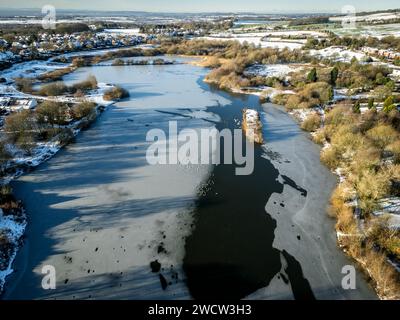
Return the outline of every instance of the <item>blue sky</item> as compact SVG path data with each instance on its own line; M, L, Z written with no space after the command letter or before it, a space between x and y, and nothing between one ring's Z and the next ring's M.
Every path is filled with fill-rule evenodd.
M173 12L245 12L268 13L293 12L340 12L343 5L353 5L357 11L366 11L382 9L400 8L400 0L382 0L376 1L354 0L333 0L329 1L303 0L196 0L91 0L87 1L77 0L1 0L0 4L0 8L39 8L46 4L53 4L56 8L65 9L104 10L131 11Z

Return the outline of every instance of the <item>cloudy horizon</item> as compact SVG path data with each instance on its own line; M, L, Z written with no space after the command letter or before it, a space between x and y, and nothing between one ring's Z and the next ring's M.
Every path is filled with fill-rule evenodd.
M276 1L254 0L249 0L245 1L241 0L205 0L201 1L187 0L183 1L177 0L164 1L160 0L147 1L139 0L114 0L111 2L107 0L97 0L86 3L75 0L26 0L22 1L18 0L16 1L4 1L0 6L2 10L6 9L13 10L17 9L34 10L48 4L53 5L58 9L69 10L96 11L135 11L179 13L226 12L239 12L272 14L277 13L340 13L343 6L347 5L351 5L355 7L357 12L378 10L395 9L400 7L398 0L384 0L379 2L366 4L365 1L355 0L351 1L347 0L337 0L327 3L323 1L309 0L301 0L297 1L285 0Z

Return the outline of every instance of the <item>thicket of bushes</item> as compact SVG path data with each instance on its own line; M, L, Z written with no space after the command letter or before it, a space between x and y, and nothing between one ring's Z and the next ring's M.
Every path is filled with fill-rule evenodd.
M325 82L313 82L315 83L310 83L301 88L293 95L288 96L288 98L285 104L288 109L303 108L309 108L322 105L332 100L333 96L333 89L331 85Z
M108 101L115 100L117 100L129 97L129 92L123 88L119 87L120 86L116 86L104 92L103 98Z
M88 122L94 120L95 114L96 104L88 101L83 101L77 104L70 106L64 103L52 101L44 101L34 110L24 110L18 113L14 113L7 117L5 121L4 130L10 142L15 144L24 150L30 152L35 147L37 142L43 140L47 141L56 136L61 140L66 141L72 137L71 129L66 127L71 121L86 118ZM7 160L7 154L4 150L4 156Z
M85 80L76 83L71 86L67 86L64 82L58 81L43 85L37 92L39 95L48 96L56 96L68 94L75 94L79 92L83 93L84 92L98 88L97 87L97 80L93 75L89 75Z
M321 125L321 117L316 113L312 113L302 122L301 127L303 130L311 132L317 130Z
M43 82L49 82L62 80L62 77L76 70L76 67L64 67L66 68L62 68L58 69L42 74L37 77L37 79Z
M320 49L325 48L331 46L344 46L349 47L355 49L359 49L366 46L369 47L384 49L391 49L395 50L400 51L400 38L391 35L380 38L370 37L362 37L358 36L354 37L346 36L343 37L333 36L327 39L321 39L309 38L306 43L305 48L314 49Z
M331 213L337 220L336 229L344 235L339 235L339 242L351 256L358 260L365 268L375 282L378 292L381 296L400 298L400 281L399 274L386 261L388 255L400 258L400 232L390 227L386 216L378 218L371 214L379 208L379 201L384 198L399 195L400 167L399 143L400 139L399 127L400 113L396 110L389 113L376 111L372 109L363 114L353 112L352 108L348 106L337 106L326 114L324 126L318 130L315 136L318 142L325 141L330 145L321 151L321 160L329 167L333 169L340 168L341 172L347 179L337 187L331 198ZM349 203L357 198L357 203L361 211L361 218L365 219L364 226L361 231L354 215L354 208Z

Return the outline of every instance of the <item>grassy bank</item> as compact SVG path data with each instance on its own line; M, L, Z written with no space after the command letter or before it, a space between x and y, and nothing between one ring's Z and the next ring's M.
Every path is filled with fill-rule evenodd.
M254 88L267 86L281 92L291 90L289 94L281 93L271 96L273 102L286 106L288 111L299 114L301 128L311 133L315 142L323 146L321 153L321 161L340 176L340 182L332 196L330 214L337 221L336 226L338 245L357 262L361 270L368 276L380 299L400 299L400 276L390 261L400 261L400 232L391 222L391 217L387 214L380 214L382 201L389 198L400 199L400 113L395 106L395 101L399 101L399 95L395 92L393 81L388 77L390 70L385 66L380 65L362 64L354 59L350 62L334 62L327 59L321 60L302 55L298 50L286 50L264 49L227 42L214 42L213 45L200 41L192 44L184 43L174 48L174 53L202 56L194 64L211 69L205 80L227 90L244 92L250 87ZM303 63L305 68L289 74L291 78L267 77L245 74L246 68L255 64L269 65L278 63ZM365 92L365 98L346 99L342 102L334 102L334 92L338 89L346 90L350 96ZM368 112L361 112L361 105L369 106ZM208 49L201 50L202 45ZM383 107L377 111L377 106Z

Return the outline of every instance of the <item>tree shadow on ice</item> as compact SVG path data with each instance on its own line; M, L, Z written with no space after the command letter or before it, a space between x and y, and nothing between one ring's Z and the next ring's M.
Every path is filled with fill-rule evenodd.
M237 164L223 164L215 166L211 176L206 184L208 186L198 200L194 209L195 227L191 235L186 239L185 254L183 268L186 274L188 287L192 296L197 299L238 299L243 298L261 288L268 286L273 278L282 271L281 251L273 247L276 222L265 210L265 206L272 193L283 193L283 184L278 181L279 172L268 159L263 158L264 151L261 146L255 144L254 153L254 171L248 175L236 175ZM258 98L249 96L245 101L231 98L232 104L227 106L208 107L208 111L214 112L224 120L217 124L217 129L236 129L238 125L234 119L241 119L243 106L250 107L261 111ZM314 295L308 282L304 277L300 263L293 257L286 252L285 260L289 267L285 268L291 287L287 289L298 299L313 299ZM224 141L220 145L220 153L223 159ZM246 138L242 142L242 150L245 150Z

